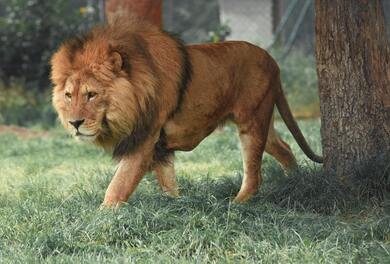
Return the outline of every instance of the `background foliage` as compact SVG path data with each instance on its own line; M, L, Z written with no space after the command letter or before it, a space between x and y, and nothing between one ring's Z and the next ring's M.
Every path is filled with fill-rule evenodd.
M0 45L0 78L7 83L15 79L20 79L25 81L26 88L31 89L42 90L47 89L48 84L49 60L53 52L64 39L84 31L96 22L93 13L83 12L80 8L84 1L40 0L9 0L5 6L4 14L0 18L0 36L2 45Z
M85 32L98 22L97 1L57 0L10 0L6 2L0 2L0 59L0 124L13 124L25 126L32 126L38 123L44 127L49 127L55 124L56 116L53 112L50 101L49 60L53 53L65 39ZM174 32L189 43L215 41L223 40L229 32L229 24L219 20L218 1L189 1L173 0L164 2L164 26L166 30ZM278 59L283 50L274 49L271 52L279 62L282 70L282 79L284 88L296 114L300 116L307 116L318 115L319 110L316 86L316 75L314 58L310 55L297 51L290 55L286 60ZM87 9L87 2L92 3ZM165 5L173 5L171 8Z
M97 15L93 7L85 8L86 1L40 0L9 0L6 4L2 2L0 17L0 59L0 123L30 126L39 122L44 127L53 126L56 117L51 106L50 100L49 61L53 53L65 39L84 32L97 22Z

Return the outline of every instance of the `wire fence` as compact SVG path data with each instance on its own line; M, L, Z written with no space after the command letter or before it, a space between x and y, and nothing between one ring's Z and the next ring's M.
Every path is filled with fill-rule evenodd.
M179 33L187 42L192 43L220 40L243 40L248 41L268 49L275 48L284 50L283 57L287 56L292 49L300 49L306 52L314 52L314 0L247 0L243 1L229 0L199 1L197 5L193 1L165 0L164 9L164 26L167 30Z

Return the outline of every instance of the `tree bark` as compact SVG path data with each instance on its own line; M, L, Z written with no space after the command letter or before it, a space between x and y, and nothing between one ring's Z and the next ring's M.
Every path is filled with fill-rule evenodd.
M316 0L316 46L317 68L321 109L321 131L324 161L324 169L326 173L339 177L342 181L349 182L360 172L369 168L374 172L380 170L386 170L390 164L390 56L382 6L380 0Z
M162 0L108 0L106 4L106 11L108 20L110 21L112 17L118 14L125 15L131 13L135 14L140 17L150 21L152 23L162 28Z

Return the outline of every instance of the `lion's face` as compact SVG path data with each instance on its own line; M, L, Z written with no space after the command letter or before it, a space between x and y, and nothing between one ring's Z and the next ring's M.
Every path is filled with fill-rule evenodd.
M127 145L124 149L131 149L131 145L141 144L150 131L157 117L157 105L156 92L159 84L154 63L150 61L150 55L148 50L142 46L142 41L135 37L129 38L132 34L125 26L122 33L126 41L118 41L118 32L104 27L98 29L89 36L81 39L76 38L65 43L53 56L51 60L51 78L54 85L53 96L53 103L62 123L69 133L79 140L93 142L108 151L114 151L119 146Z
M87 76L79 77L76 75L72 75L66 81L64 87L58 87L54 90L53 99L53 103L59 114L62 123L69 133L79 140L92 142L100 135L104 133L108 129L105 123L105 116L108 104L108 100L104 85L98 81L92 76Z

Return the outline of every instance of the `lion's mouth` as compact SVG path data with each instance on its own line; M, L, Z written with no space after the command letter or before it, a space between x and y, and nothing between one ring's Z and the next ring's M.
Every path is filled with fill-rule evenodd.
M75 133L76 138L77 137L83 138L89 138L94 137L98 134L97 133L91 134L85 134L78 131Z
M93 134L84 134L78 131L76 132L76 136L95 136L96 134L97 133Z

